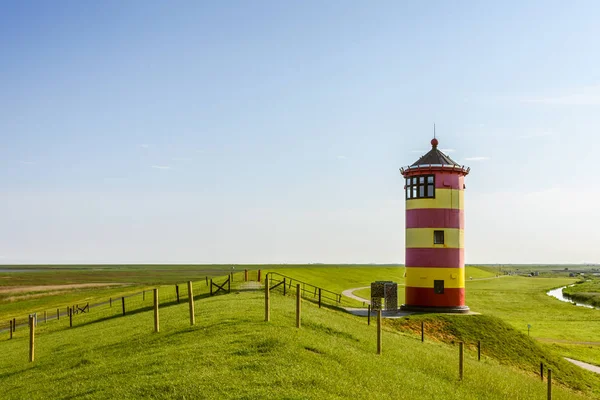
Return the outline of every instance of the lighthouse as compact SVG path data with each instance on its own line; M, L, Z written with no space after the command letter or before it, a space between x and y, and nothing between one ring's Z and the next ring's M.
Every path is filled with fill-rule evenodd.
M405 259L405 302L401 310L412 311L467 313L470 309L465 304L464 233L464 200L465 178L471 169L460 165L438 149L438 139L431 140L431 150L412 165L400 169L405 181L406 226Z

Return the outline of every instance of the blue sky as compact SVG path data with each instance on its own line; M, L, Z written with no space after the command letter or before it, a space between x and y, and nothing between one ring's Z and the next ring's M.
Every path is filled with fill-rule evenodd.
M457 161L471 167L466 194L466 251L468 263L563 263L600 262L597 228L600 224L595 149L600 143L600 54L597 50L599 4L595 2L442 2L415 3L401 2L169 2L65 1L53 4L26 1L0 5L0 263L190 262L207 263L404 262L404 200L399 167L410 164L429 149L434 121L441 148Z

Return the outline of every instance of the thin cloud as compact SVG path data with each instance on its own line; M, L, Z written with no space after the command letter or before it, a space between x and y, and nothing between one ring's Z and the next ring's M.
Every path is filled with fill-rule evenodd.
M426 150L411 150L411 153L418 153L423 154L427 152Z
M172 168L171 166L165 165L153 165L150 167L154 169L165 170L171 170Z
M139 147L145 149L147 149L151 146L148 144L140 144Z
M473 157L466 157L465 160L468 161L485 161L490 159L490 157L484 156L477 156Z
M600 106L600 85L593 85L591 86L574 89L569 92L553 95L543 96L525 97L520 99L520 102L534 104L557 105L584 106Z
M343 155L338 155L336 158L340 160L344 160L348 158L347 157Z
M544 137L553 136L554 134L553 132L545 131L543 132L536 132L523 135L516 137L520 139L540 138Z
M456 151L455 149L449 148L447 149L440 149L442 152L447 153L451 153Z

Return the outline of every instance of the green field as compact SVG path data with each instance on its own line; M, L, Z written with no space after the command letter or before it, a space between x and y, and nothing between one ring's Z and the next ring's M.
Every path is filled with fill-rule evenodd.
M568 287L563 290L563 293L574 301L590 305L596 307L600 307L600 279L595 278L593 279L588 279L584 281L580 281L577 285Z
M564 356L599 364L600 318L597 311L569 305L545 295L549 289L573 283L575 279L542 277L496 276L497 268L467 267L467 304L481 316L426 316L385 322L384 356L374 355L374 326L367 327L364 319L306 302L303 330L293 328L293 297L273 293L273 320L269 325L261 321L264 314L262 292L238 292L244 266L236 266L234 291L238 294L210 297L203 277L230 271L228 266L186 266L179 270L177 266L132 266L121 271L114 266L105 269L95 266L68 270L64 283L130 283L126 286L80 289L46 295L41 292L25 292L9 296L0 294L0 318L8 318L85 301L96 301L140 291L161 284L161 304L170 303L169 307L161 308L161 334L152 334L151 296L128 298L127 305L135 310L123 318L117 303L111 308L105 305L75 318L75 327L70 329L66 319L39 324L35 364L27 363L26 329L21 327L11 341L5 331L0 342L0 352L11 355L0 360L0 386L7 389L7 398L137 397L176 398L348 398L398 397L406 398L543 398L545 387L535 375L541 359L555 371L555 398L577 398L576 391L588 397L600 398L599 377L561 360ZM403 268L396 266L263 266L263 274L269 270L337 292L347 289L368 286L373 280L393 280L403 285ZM197 326L189 327L186 304L175 305L173 283L182 283L190 279L195 280ZM14 273L13 285L57 284L64 271L54 266L50 272ZM467 342L466 380L458 383L456 367L458 339ZM422 344L415 327L420 318L426 318L429 328L426 343ZM473 345L477 339L484 343L484 361L477 362ZM52 381L68 378L74 383L66 389L62 386L53 388ZM527 324L532 324L531 337L527 337ZM185 299L188 292L181 285L181 296ZM251 278L256 279L256 266L252 266ZM369 289L354 293L369 296ZM140 280L134 275L148 275Z
M401 334L389 327L384 332L384 352L382 356L375 355L375 327L366 325L364 319L305 303L302 330L294 327L294 297L273 296L272 323L263 323L263 293L244 292L239 294L213 297L197 301L197 326L189 327L187 304L161 309L161 333L152 334L152 315L150 311L88 324L86 319L94 320L93 314L78 318L76 327L70 329L63 323L57 322L40 327L34 364L27 363L27 339L21 335L15 339L0 342L3 354L11 355L0 360L0 378L4 398L52 398L95 397L132 398L376 398L389 397L405 399L423 398L470 399L543 398L546 388L533 373L523 373L519 368L503 365L489 357L478 363L472 350L467 353L464 382L457 382L457 347L439 343L420 343L413 335ZM554 389L556 399L586 398L557 385Z

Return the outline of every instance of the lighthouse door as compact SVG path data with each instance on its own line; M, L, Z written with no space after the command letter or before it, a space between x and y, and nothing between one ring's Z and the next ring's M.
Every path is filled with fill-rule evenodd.
M434 293L437 294L444 294L444 281L442 280L434 280Z

